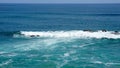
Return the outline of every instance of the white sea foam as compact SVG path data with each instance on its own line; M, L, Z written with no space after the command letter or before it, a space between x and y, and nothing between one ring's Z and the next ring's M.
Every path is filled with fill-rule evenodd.
M0 55L5 53L7 52L0 52Z
M102 61L92 61L92 63L100 64L104 64L103 63Z
M67 57L71 54L68 53L64 53L64 57Z
M44 49L51 50L57 47L56 43L57 45L58 43L67 41L69 40L65 39L63 40L62 38L62 40L58 38L59 39L50 38L48 39L33 39L26 42L23 41L23 42L15 45L14 48L16 50L23 51L36 50Z
M15 34L14 37L42 37L57 38L106 38L119 39L120 37L120 32L115 33L114 31L109 31L105 32L101 31L92 32L88 31L76 30L72 30L70 31L20 31L20 34Z
M113 62L109 62L97 61L92 61L92 63L99 64L103 64L108 66L113 65L120 65L120 63Z
M12 59L10 59L4 62L0 63L0 67L5 66L3 65L7 65L11 63L12 63Z
M109 63L105 63L105 65L120 65L120 63L108 62Z

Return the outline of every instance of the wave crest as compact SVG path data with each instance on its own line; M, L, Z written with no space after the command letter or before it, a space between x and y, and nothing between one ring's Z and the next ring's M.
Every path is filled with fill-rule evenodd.
M120 32L110 31L105 31L107 32L102 31L98 31L94 32L90 31L74 30L70 30L72 31L20 31L20 34L14 34L14 37L39 37L37 38L41 37L46 38L44 37L55 38L106 38L119 39L120 37Z

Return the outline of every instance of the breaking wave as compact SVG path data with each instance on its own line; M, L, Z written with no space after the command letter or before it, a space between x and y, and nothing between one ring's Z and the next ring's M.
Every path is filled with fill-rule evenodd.
M12 35L15 37L33 37L42 38L40 37L45 38L101 38L116 39L120 39L120 32L116 31L103 31L101 30L97 31L93 32L95 31L90 31L76 30L72 30L70 31L20 31L19 33Z

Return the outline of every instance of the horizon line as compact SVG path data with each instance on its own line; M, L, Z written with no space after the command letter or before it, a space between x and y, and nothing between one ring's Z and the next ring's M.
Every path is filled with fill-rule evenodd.
M120 4L120 3L24 3L20 2L22 3L0 3L1 4Z

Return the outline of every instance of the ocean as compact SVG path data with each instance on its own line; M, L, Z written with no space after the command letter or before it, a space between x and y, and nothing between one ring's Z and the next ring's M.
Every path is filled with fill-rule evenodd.
M1 3L0 6L0 68L120 68L120 15L120 4L11 4Z

